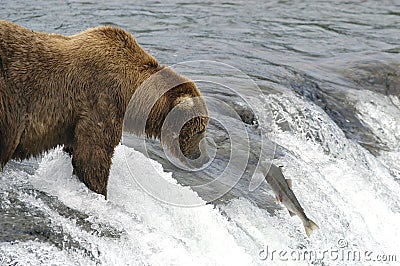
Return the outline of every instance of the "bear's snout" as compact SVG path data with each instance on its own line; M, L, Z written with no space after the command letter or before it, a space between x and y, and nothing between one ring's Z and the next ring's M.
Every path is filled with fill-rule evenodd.
M199 151L195 152L194 153L185 155L185 157L186 157L191 160L195 160L199 158L201 156L201 152Z
M192 142L193 145L188 149L183 150L182 152L186 159L188 160L187 163L194 167L199 168L206 164L210 159L207 149L207 143L205 137L200 140L200 141L196 142Z

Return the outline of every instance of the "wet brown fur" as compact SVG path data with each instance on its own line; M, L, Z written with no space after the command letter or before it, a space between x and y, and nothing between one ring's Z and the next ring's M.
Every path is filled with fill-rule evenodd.
M35 32L10 22L0 20L0 170L12 159L23 160L49 150L59 145L64 145L67 151L71 153L74 172L91 190L106 196L109 172L114 149L121 137L124 116L129 100L137 88L153 74L163 69L154 58L141 48L132 35L121 29L108 26L93 28L72 36ZM162 124L167 114L179 101L182 96L196 97L201 95L195 84L188 79L182 84L165 93L154 105L148 117L145 132L133 132L159 138ZM198 151L198 142L189 140L205 129L208 123L206 106L203 101L200 108L205 117L197 117L186 123L180 134L180 147L186 156ZM156 91L158 84L149 85L147 91L149 95ZM169 74L174 78L185 79L170 69ZM132 115L140 116L140 110L136 109ZM145 100L137 105L147 104ZM163 139L164 143L169 140Z

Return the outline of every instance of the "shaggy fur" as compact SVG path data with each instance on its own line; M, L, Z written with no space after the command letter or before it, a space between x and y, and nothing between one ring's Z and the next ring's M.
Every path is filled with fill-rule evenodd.
M125 111L132 96L137 88L153 74L165 68L159 65L156 59L143 50L129 33L121 29L108 26L97 27L72 36L35 32L6 21L0 21L0 171L10 159L26 159L32 156L36 156L59 145L64 145L66 150L71 154L74 173L92 190L106 196L109 171L114 150L121 137ZM131 130L138 134L161 138L161 128L168 113L184 99L202 96L194 83L169 69L165 72L171 79L182 79L183 82L165 93L157 100L147 117L141 117L140 109L131 109L130 115L136 117L132 121L146 119L145 130L135 129L135 124L131 125ZM206 106L200 97L198 108L201 115L190 120L184 126L180 132L171 132L171 136L179 134L179 147L185 157L199 157L199 142L204 136L204 131L208 122ZM156 95L162 80L158 84L153 82L146 85L146 96ZM131 105L144 109L147 100L135 96L136 102ZM192 108L186 106L183 113L190 113ZM173 141L165 137L161 142Z

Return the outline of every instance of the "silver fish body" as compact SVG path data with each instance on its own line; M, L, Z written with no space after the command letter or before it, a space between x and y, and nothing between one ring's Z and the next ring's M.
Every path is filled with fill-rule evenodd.
M275 194L277 201L281 202L288 210L291 216L296 215L300 218L304 226L307 236L311 236L310 235L312 231L319 228L312 220L308 218L304 212L304 210L298 201L294 193L291 188L291 180L284 177L281 169L273 164L272 163L268 172L265 176L265 178Z

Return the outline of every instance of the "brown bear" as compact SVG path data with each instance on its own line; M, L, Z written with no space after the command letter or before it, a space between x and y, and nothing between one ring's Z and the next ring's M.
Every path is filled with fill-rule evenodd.
M133 118L126 123L133 133L142 134L159 139L171 148L173 139L177 139L182 156L192 159L198 158L201 152L199 144L204 138L208 120L208 113L204 99L194 82L181 76L169 68L161 66L155 58L142 49L132 35L120 28L105 26L93 28L72 36L36 32L7 21L0 21L0 170L12 159L24 160L62 144L71 155L74 172L83 183L94 192L107 196L107 183L114 149L121 139L124 121L124 116L131 98L141 85L146 84L131 103L129 115ZM189 118L177 132L168 131L162 136L161 131L165 129L164 121L169 112L191 97L198 100L180 106L183 115L188 114ZM150 82L144 82L160 71L164 72ZM170 84L167 80L173 80L174 87L166 89L161 87ZM141 121L145 121L143 129L134 127ZM151 110L143 115L142 108ZM157 100L153 100L152 95L157 95ZM158 95L160 91L166 91L162 95ZM153 106L145 106L153 102ZM195 109L197 116L193 116ZM177 154L176 148L173 152Z

